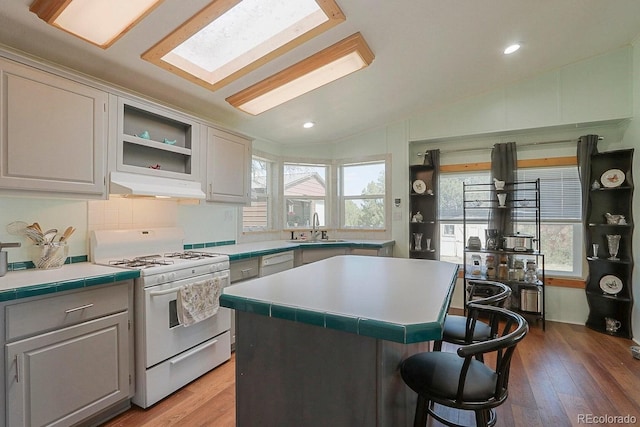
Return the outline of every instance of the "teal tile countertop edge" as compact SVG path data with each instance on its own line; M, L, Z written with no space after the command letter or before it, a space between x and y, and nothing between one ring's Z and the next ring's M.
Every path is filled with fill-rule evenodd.
M8 264L8 271L17 271L36 268L32 261L21 261ZM88 255L80 255L78 256L70 256L66 259L64 264L68 265L69 264L79 263L83 263L88 261Z
M354 239L354 241L330 242L324 242L320 241L312 243L308 242L302 243L297 243L290 241L283 241L283 246L265 249L244 251L240 253L228 254L230 261L235 261L290 251L299 249L312 248L316 249L321 248L342 248L365 249L378 249L395 245L395 240L386 240L379 243L375 242L361 242Z
M432 323L403 325L371 319L355 317L334 313L314 311L295 307L276 304L271 304L256 300L224 294L220 296L220 305L231 309L263 315L269 317L293 321L373 338L407 344L436 340L441 338L441 326L444 321L444 313L441 313L438 324Z
M236 240L227 240L229 241L209 242L189 244L184 244L183 246L184 250L189 250L209 248L221 246L232 245L236 244Z
M7 289L0 291L0 302L8 301L66 291L122 281L140 277L140 272L136 270L128 270L111 274L100 275L84 278L59 281L48 283L41 283L36 285L24 286L17 288Z
M229 261L235 261L240 260L267 255L278 253L291 251L299 248L293 244L291 246L278 248L274 248L261 250L257 250L229 255Z

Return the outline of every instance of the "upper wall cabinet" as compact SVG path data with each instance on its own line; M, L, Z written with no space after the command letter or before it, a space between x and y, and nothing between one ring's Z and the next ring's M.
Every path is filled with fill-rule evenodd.
M199 124L189 117L162 107L120 97L118 101L118 123L116 147L116 165L115 169L119 171L195 181L200 181L199 155L200 143L200 129Z
M60 193L76 197L101 198L105 195L105 174L108 113L107 107L109 98L107 93L80 83L12 61L0 58L0 190L8 194L43 193Z
M248 204L250 201L251 148L252 142L245 138L210 127L206 127L207 141L206 166L207 170L206 189L207 201Z

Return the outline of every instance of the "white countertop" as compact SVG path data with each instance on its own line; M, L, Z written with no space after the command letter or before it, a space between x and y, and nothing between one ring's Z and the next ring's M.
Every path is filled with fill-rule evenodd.
M57 269L30 269L14 271L10 271L4 276L0 278L0 301L25 297L34 294L42 294L58 292L64 289L70 289L134 278L139 276L139 272L120 268L98 265L86 262L67 264Z
M379 322L383 324L405 328L407 332L431 329L439 333L450 300L458 269L456 264L438 261L348 255L334 257L225 288L220 304L239 310L268 312L271 317L276 311L301 310L325 316L325 328L327 318L334 316ZM288 316L296 317L295 313Z

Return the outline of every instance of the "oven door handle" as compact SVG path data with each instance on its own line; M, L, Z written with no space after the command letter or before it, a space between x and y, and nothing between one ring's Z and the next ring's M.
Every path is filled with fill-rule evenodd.
M176 293L182 288L180 287L176 287L178 288L173 288L160 291L153 291L149 292L149 294L151 297L167 295L169 294Z

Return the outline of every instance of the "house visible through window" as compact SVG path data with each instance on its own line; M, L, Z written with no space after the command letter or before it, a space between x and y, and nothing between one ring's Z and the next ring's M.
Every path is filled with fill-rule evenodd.
M273 228L272 220L270 214L272 202L272 187L271 183L273 175L273 162L254 156L252 159L251 182L251 205L243 208L243 231L259 231Z
M285 163L283 168L285 211L285 228L310 228L312 224L314 213L317 213L320 226L326 226L327 169L327 166L323 165L302 164L296 163Z
M345 164L341 167L341 194L342 218L341 227L346 228L379 229L385 228L385 198L386 188L385 161L377 161L376 162Z

